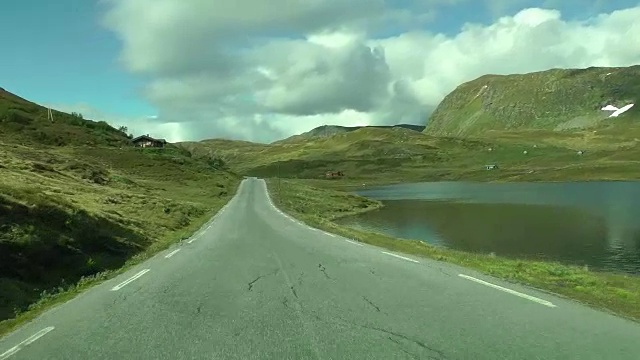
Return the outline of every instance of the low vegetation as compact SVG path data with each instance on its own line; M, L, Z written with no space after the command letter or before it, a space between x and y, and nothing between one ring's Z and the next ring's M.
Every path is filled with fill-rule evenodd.
M620 118L589 131L557 132L546 130L496 131L488 132L484 137L472 138L437 137L406 129L386 129L366 128L327 137L298 138L271 144L261 144L223 140L213 140L178 144L199 156L216 156L225 160L237 172L252 176L309 179L322 180L327 171L341 171L346 175L336 182L346 185L360 184L452 180L496 181L623 180L640 178L640 123ZM486 170L485 165L498 165L496 170Z
M329 189L309 186L306 180L283 180L271 179L266 182L274 204L284 211L309 225L365 243L404 253L452 263L477 270L505 280L524 284L571 298L597 308L608 310L616 314L640 321L640 277L621 274L589 271L585 268L565 265L557 263L503 258L487 254L476 254L435 247L418 240L398 239L381 234L338 225L334 221L338 218L376 209L382 206L379 202L347 193Z
M103 121L84 120L82 115L78 113L69 114L52 109L50 118L48 109L37 104L31 102L0 88L0 137L3 141L25 145L73 146L95 146L99 145L108 146L121 146L129 144L129 136L124 132L125 128L116 129Z
M95 124L76 115L54 115L59 128L46 130L46 118L38 118L41 108L25 101L11 104L11 109L24 113L24 123L35 128L12 136L12 116L0 113L0 254L0 334L33 317L54 303L66 300L88 287L108 278L180 240L188 237L209 219L234 195L241 177L224 168L224 163L192 157L188 151L168 144L164 149L134 148L123 130ZM45 139L53 138L61 141L40 143L42 128L47 131ZM21 111L19 106L33 107L36 112ZM7 107L7 102L0 98L0 105Z
M489 74L462 84L444 98L430 118L425 130L427 134L441 136L484 136L487 130L515 131L524 130L544 130L567 131L590 129L610 120L610 112L604 112L600 109L608 104L620 108L628 104L640 104L640 65L628 67L594 67L583 69L554 69L526 74L496 75ZM640 108L636 106L625 113L625 117L640 120Z

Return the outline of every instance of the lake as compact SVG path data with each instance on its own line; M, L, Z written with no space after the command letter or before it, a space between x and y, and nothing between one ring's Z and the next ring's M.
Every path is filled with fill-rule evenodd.
M512 183L437 182L433 183L399 184L355 191L360 195L383 201L385 208L340 220L341 224L372 230L396 237L421 240L433 245L473 252L490 253L515 258L551 260L576 265L587 265L593 269L614 271L640 275L640 182Z

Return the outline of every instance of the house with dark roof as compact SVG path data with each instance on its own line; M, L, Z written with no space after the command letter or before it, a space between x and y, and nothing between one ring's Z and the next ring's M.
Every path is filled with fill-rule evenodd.
M167 143L168 142L164 139L156 139L152 137L151 138L148 134L146 135L139 136L131 140L136 147L140 147L147 148L145 147L163 148Z

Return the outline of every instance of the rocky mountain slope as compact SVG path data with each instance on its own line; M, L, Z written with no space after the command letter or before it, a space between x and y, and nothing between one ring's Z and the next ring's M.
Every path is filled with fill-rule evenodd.
M508 131L538 129L558 131L569 130L586 129L627 118L636 118L640 120L640 66L614 68L556 69L526 74L504 75L485 75L461 85L445 97L430 118L424 132L431 135L464 136L482 136L488 130L504 130ZM630 110L616 118L609 118L612 112L600 110L608 104L620 108L629 104L636 104Z

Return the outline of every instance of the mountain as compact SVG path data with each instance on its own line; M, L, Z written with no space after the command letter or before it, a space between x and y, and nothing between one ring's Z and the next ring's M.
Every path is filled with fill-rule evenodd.
M369 176L395 168L397 174L403 171L397 167L403 164L418 164L423 160L441 158L439 144L448 143L447 139L435 139L420 132L401 127L361 127L347 131L340 130L336 134L323 136L309 136L299 135L269 144L260 144L241 141L233 141L218 139L181 143L176 144L187 149L196 156L219 157L228 162L233 170L244 175L265 177L276 176L317 178L324 175L326 171L338 169L348 172L350 176L360 175Z
M292 136L291 137L274 142L274 143L289 142L293 141L294 142L304 139L319 137L328 137L339 134L355 131L364 128L389 129L406 129L420 132L424 130L426 126L406 124L397 124L399 125L379 126L374 125L368 126L354 126L350 127L334 125L322 125L304 133Z
M503 75L486 75L462 84L444 98L430 118L424 132L433 135L460 136L481 136L489 130L511 131L536 129L557 131L587 129L623 119L640 119L640 65L629 67L592 67L584 69L555 69L525 74ZM630 104L636 104L625 113L616 118L608 118L613 111L603 111L602 108L611 105L618 109Z
M579 158L576 149L584 149L584 143L571 137L562 136L546 143L529 134L477 139L439 136L434 136L402 128L386 128L365 127L352 131L339 133L331 136L291 139L270 144L262 144L218 139L176 144L190 150L195 156L220 157L236 172L248 176L323 179L328 171L343 171L345 181L370 183L376 181L430 181L463 179L482 180L499 177L508 178L530 173L531 169L549 168L553 176L559 176L557 169L577 165L582 166L596 162L612 156L616 157L616 166L632 166L627 162L636 158L638 152L620 151L616 149L598 149L610 143L619 144L617 137L604 136L589 147L589 157ZM485 171L486 164L499 164L501 170L497 172ZM573 176L578 179L582 173ZM523 156L525 150L530 152Z

